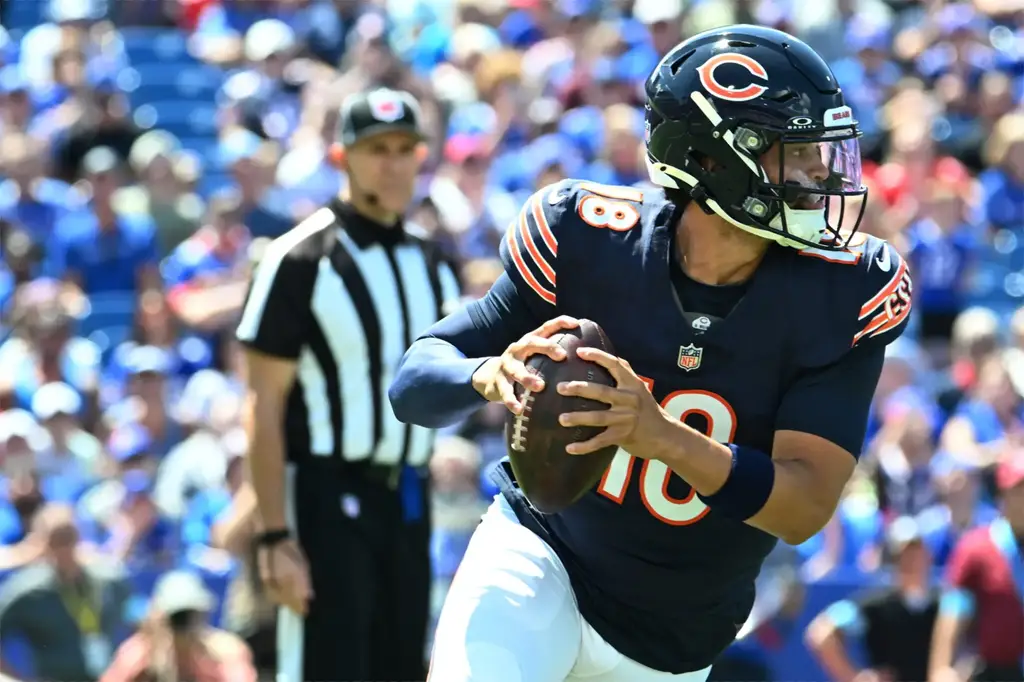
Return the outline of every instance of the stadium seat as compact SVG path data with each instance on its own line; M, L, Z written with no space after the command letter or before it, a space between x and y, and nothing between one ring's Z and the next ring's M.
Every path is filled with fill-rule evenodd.
M4 27L9 30L16 29L29 29L45 22L45 15L46 3L20 0L6 3L4 10Z
M128 93L133 106L174 98L183 101L192 100L197 101L212 102L223 80L223 75L217 70L207 66L178 63L157 63L147 62L122 72L118 78L118 85Z
M179 138L183 148L194 151L199 155L203 162L206 173L216 172L218 165L217 149L218 145L217 138L213 135L202 135L198 136L184 136Z
M212 136L216 134L217 110L212 104L202 102L183 100L169 100L149 103L136 108L133 116L135 124L144 129L157 128L166 130L179 137L194 136Z
M132 63L141 62L196 62L187 51L187 38L180 31L139 27L127 27L120 30L125 46L126 51ZM18 4L37 4L35 3L14 3Z

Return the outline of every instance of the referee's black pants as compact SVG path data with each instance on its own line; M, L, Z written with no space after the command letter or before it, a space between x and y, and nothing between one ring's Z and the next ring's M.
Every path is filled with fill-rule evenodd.
M418 519L408 520L393 480L382 467L354 464L339 465L326 461L306 461L289 469L288 482L298 539L309 561L313 594L305 619L284 608L278 618L278 682L420 682L425 679L425 641L429 614L431 581L428 480L421 479L422 513Z

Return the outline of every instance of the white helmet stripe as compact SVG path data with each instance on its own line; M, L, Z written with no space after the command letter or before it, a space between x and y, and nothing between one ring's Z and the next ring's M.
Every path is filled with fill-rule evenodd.
M763 181L767 181L767 175L763 168L746 154L735 148L735 137L733 131L727 129L723 134L723 139L729 147L751 171ZM691 94L691 98L700 110L711 123L714 128L720 125L722 120L714 106L703 94L694 90Z

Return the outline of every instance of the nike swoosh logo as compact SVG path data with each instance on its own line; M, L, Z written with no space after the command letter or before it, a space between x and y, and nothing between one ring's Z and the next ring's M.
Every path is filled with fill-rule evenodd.
M882 248L876 259L876 263L881 270L885 272L889 272L891 265L891 257L887 245L883 244Z

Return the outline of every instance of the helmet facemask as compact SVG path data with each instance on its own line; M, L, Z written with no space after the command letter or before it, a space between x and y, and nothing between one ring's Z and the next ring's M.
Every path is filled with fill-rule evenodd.
M794 248L812 247L837 250L845 248L860 224L864 213L867 190L861 183L860 133L848 107L839 107L825 113L823 123L808 117L793 117L783 126L722 118L703 94L695 92L691 98L713 126L709 134L698 136L701 141L707 140L705 149L691 149L682 164L671 166L660 162L648 155L648 168L652 181L664 187L684 189L708 211L746 231ZM807 164L806 154L816 154L828 177L815 179L801 169ZM764 165L775 166L774 181Z

